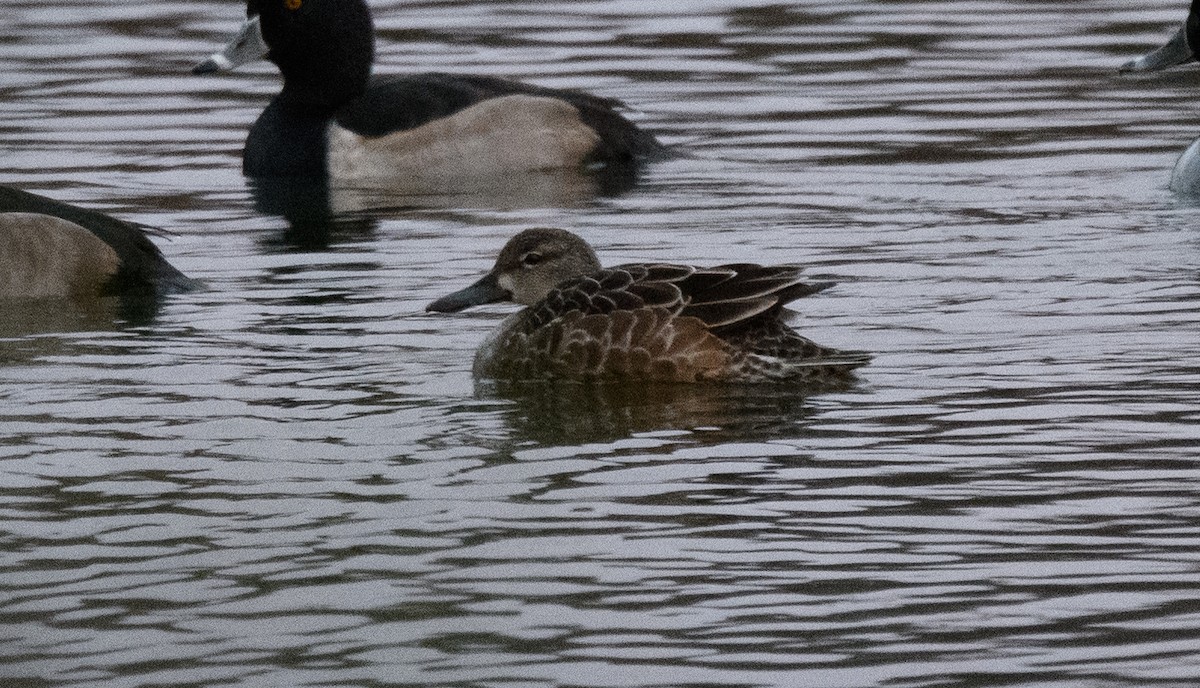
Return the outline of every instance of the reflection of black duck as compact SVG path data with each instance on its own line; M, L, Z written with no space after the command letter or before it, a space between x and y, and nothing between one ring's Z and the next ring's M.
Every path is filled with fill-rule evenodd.
M331 186L410 185L419 192L454 191L463 179L524 173L534 170L596 168L633 169L646 160L662 156L667 148L616 112L616 101L573 91L545 88L492 77L439 74L370 78L374 47L371 17L364 0L248 0L248 22L226 50L196 68L198 72L228 69L264 54L280 68L285 86L252 126L243 155L244 172L251 177L327 178Z
M69 205L38 195L7 187L0 188L0 297L7 299L60 298L87 300L103 296L154 297L195 288L196 283L171 266L141 228L101 213Z
M709 268L664 264L632 264L603 269L588 243L571 233L560 229L530 229L516 235L502 250L493 269L475 284L429 304L428 311L451 312L482 303L510 301L530 306L508 318L480 349L475 360L475 374L481 377L507 379L635 380L673 382L759 382L782 381L817 386L845 384L854 369L868 362L868 354L824 348L796 333L782 321L784 304L827 288L832 284L802 282L797 266L726 265Z
M1125 63L1120 69L1124 72L1153 72L1197 60L1197 50L1200 46L1200 0L1193 0L1188 16L1182 25L1163 46L1141 57ZM1178 193L1192 195L1200 194L1200 137L1187 148L1177 161L1171 175L1169 188Z

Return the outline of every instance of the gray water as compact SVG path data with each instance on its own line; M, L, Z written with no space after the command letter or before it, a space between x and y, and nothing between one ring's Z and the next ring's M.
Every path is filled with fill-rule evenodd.
M392 199L393 209L353 216L312 236L256 201L238 169L245 130L279 83L269 63L216 79L190 76L187 69L237 26L240 3L4 0L0 39L0 181L173 232L162 251L208 289L169 299L151 320L126 321L118 308L14 307L0 339L0 671L4 686L1055 686L1197 686L1200 667L1200 208L1166 190L1173 160L1200 131L1200 68L1122 78L1115 67L1165 40L1185 15L1183 0L984 0L956 2L375 2L380 72L473 70L623 98L637 121L690 154L654 167L630 193ZM510 235L530 225L565 226L592 241L604 261L799 262L840 286L804 301L797 327L820 343L877 353L853 389L809 396L774 388L497 388L471 380L471 353L507 310L503 305L452 316L424 314L425 303L476 278Z

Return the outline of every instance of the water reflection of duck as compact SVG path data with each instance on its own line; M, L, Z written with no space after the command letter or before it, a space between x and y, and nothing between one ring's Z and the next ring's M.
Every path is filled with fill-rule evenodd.
M1187 19L1166 44L1148 54L1125 63L1121 68L1121 72L1146 72L1157 71L1196 60L1197 56L1196 50L1200 45L1200 0L1193 0ZM1178 159L1171 175L1170 189L1181 194L1200 195L1200 138L1197 138Z
M530 306L507 319L479 350L475 360L476 376L503 379L623 379L672 382L751 382L786 381L809 385L841 385L851 378L852 370L869 362L868 354L824 348L799 335L782 321L783 305L832 285L800 281L797 266L728 265L709 268L664 264L632 264L603 269L587 242L563 229L528 229L511 239L502 250L492 271L473 285L432 302L426 310L451 313L478 304L507 300Z
M0 186L0 299L66 298L82 301L104 296L154 297L195 288L196 283L171 266L141 228L99 212L84 209L21 190Z
M578 446L585 443L608 442L643 433L702 430L685 442L737 443L750 436L758 443L769 437L795 438L798 426L822 411L807 401L808 389L801 386L649 383L641 381L622 384L560 384L538 382L479 381L475 392L480 399L505 402L496 409L511 432L506 441L517 447L529 441L546 446Z
M196 68L198 72L225 70L265 54L281 71L285 86L252 126L244 151L243 168L248 177L322 178L334 186L404 186L409 193L431 193L534 171L600 168L634 172L640 163L665 154L666 147L616 112L617 101L573 91L545 88L492 77L433 74L372 78L373 30L368 8L362 0L248 0L248 22L227 48Z

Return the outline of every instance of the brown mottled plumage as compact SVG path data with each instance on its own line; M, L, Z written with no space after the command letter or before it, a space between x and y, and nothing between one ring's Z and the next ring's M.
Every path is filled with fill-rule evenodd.
M630 264L604 269L587 243L563 229L528 229L507 242L492 270L475 284L431 303L427 310L452 313L472 305L507 300L530 306L507 319L480 348L475 361L476 375L504 379L638 380L680 382L718 381L731 382L793 381L806 384L847 382L853 369L869 362L868 354L823 348L793 331L781 319L782 305L833 285L800 281L798 266L726 265L708 268L668 264Z

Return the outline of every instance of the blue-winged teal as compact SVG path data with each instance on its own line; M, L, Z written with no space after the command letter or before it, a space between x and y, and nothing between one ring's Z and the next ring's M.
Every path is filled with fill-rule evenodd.
M475 284L430 303L428 311L453 312L474 305L509 300L529 307L508 318L477 352L474 368L476 376L509 379L639 380L673 382L723 381L728 382L792 381L807 384L846 382L854 369L870 361L868 354L824 348L797 334L782 321L782 305L833 285L827 282L807 283L800 280L798 266L726 265L708 268L651 263L602 268L593 250L584 240L565 230L540 228L523 231L505 244L492 270Z
M1197 50L1200 50L1200 0L1193 0L1188 16L1181 26L1166 44L1146 55L1128 62L1121 67L1122 72L1146 72L1157 71L1197 60ZM1178 193L1190 195L1200 194L1200 138L1197 138L1179 157L1173 169L1168 188Z
M143 230L138 227L101 213L80 208L16 189L0 186L0 267L0 298L13 299L65 297L83 299L109 295L140 295L153 296L192 288L197 284L168 263Z
M579 92L540 87L492 77L441 74L371 77L374 43L371 15L364 0L248 0L246 24L226 49L194 68L199 73L231 69L244 62L265 56L277 65L284 79L283 89L253 125L243 154L244 173L253 177L323 178L338 186L384 183L418 176L451 185L457 177L565 168L631 166L665 154L667 148L616 112L619 102Z

